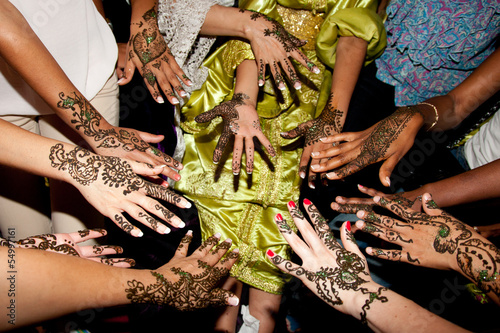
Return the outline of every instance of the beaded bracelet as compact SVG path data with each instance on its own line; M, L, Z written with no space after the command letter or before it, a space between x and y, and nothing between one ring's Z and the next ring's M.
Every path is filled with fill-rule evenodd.
M427 102L422 102L417 105L426 105L432 107L434 111L435 115L435 120L427 130L428 131L429 131L438 123L439 117L439 115L436 106Z

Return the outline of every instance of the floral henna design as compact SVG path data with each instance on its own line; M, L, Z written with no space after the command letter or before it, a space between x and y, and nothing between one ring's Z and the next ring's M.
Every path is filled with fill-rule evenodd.
M201 274L192 274L181 269L174 267L170 269L179 280L175 282L170 282L160 273L152 271L151 273L156 279L156 283L145 286L142 282L135 280L127 282L129 288L125 290L128 299L133 303L151 303L161 305L169 305L174 307L179 310L186 311L203 308L214 305L217 306L226 304L225 293L221 290L212 291L212 289L222 277L228 274L228 269L213 267L198 259L198 268L202 269Z
M73 241L65 239L63 244L58 244L57 237L52 234L44 234L23 239L16 242L19 247L23 248L36 249L64 254L72 256L80 256L78 252L75 248L76 245Z
M332 231L329 227L326 220L317 209L314 205L308 205L307 210L314 226L319 237L324 242L328 249L333 250L341 248L340 244L336 240Z
M214 153L213 159L214 163L219 163L225 148L230 140L232 134L238 134L239 126L236 121L239 119L238 111L236 110L236 106L245 105L245 100L250 99L250 97L243 93L236 93L230 101L220 104L210 111L201 114L196 117L194 121L201 123L208 122L217 116L223 117L223 129Z
M129 234L131 234L132 230L134 230L135 227L130 223L122 216L118 214L117 213L114 217L115 223L123 230Z
M343 178L350 174L350 169L360 169L366 166L374 163L380 160L384 157L392 143L396 141L405 128L415 115L420 113L418 110L407 107L405 108L400 108L391 115L380 122L378 124L362 145L360 153L356 159L350 163L354 164L350 168L344 167L337 170L335 172L339 177Z
M155 8L152 8L145 13L142 17L144 21L139 22L139 27L147 26L134 36L132 40L133 50L138 56L141 62L145 65L159 58L167 50L167 46L162 36L158 35L157 18Z
M305 147L318 143L320 139L334 134L341 133L343 128L342 121L344 114L344 112L336 108L333 103L333 93L331 93L326 107L318 118L299 125L296 129L284 134L283 137L289 139L305 135Z

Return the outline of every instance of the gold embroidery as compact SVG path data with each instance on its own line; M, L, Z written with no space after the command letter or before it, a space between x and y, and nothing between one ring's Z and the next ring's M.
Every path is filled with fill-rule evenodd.
M277 5L277 10L283 21L283 26L289 33L302 40L308 40L307 44L302 47L303 50L315 50L315 46L316 38L320 30L321 25L324 21L323 14L314 15L311 10L290 8ZM316 8L318 9L322 8L320 4L316 4Z
M227 44L222 53L222 61L225 72L229 75L232 75L239 64L245 60L250 59L256 59L252 51L250 44L242 41L236 40L230 40Z

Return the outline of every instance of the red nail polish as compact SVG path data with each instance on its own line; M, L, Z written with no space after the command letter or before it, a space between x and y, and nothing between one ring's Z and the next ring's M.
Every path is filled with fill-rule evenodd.
M349 231L351 231L351 222L349 221L347 221L346 225L346 229Z
M296 206L297 205L293 202L295 201L289 201L288 204L291 208L295 208Z
M276 219L279 221L283 221L283 218L281 214L279 213L276 215Z
M274 252L272 250L268 249L266 253L267 253L268 256L273 257L275 256Z
M304 204L307 205L311 205L312 204L310 200L306 198L305 200L304 198Z

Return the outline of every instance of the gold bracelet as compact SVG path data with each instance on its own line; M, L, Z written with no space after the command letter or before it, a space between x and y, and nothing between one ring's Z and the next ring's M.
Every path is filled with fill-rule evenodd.
M436 106L427 102L422 102L417 105L426 105L432 107L434 111L435 115L435 120L432 124L426 131L429 131L438 123L439 119L439 115Z

